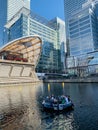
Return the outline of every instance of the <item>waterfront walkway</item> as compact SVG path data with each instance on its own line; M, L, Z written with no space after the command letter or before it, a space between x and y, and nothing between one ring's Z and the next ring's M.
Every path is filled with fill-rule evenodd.
M47 82L50 83L48 82L52 83L51 82L55 83L55 82L59 83L60 82L73 83L80 83L78 82L83 83L98 83L98 77L86 77L84 78L78 78L64 79L46 79L42 82L47 83Z

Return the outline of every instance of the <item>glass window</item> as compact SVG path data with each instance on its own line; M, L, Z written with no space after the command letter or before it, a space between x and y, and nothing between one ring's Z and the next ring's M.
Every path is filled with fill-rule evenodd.
M75 30L70 32L70 34L73 34L79 32L79 29L77 29Z
M90 27L90 25L88 25L81 27L80 30L84 30Z
M92 30L88 29L86 30L79 33L81 34L90 33L91 31Z
M79 33L77 33L75 34L70 36L70 38L75 38L79 36Z
M78 21L71 23L69 23L69 26L73 26L78 24Z
M86 21L85 21L81 23L78 24L81 26L82 26L86 24L89 24L91 22L88 20Z
M74 29L78 28L78 25L76 25L72 27L69 27L70 30L74 30Z
M90 18L88 17L90 16L86 16L80 19L78 20L81 22Z

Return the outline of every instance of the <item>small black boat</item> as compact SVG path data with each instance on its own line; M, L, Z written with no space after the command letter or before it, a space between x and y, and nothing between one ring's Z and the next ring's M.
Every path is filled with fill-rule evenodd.
M45 98L42 103L44 109L49 110L57 111L61 111L71 109L75 108L74 107L74 105L71 100L67 100L66 102L66 97L64 96L62 97L59 99L52 98L54 99L50 98Z

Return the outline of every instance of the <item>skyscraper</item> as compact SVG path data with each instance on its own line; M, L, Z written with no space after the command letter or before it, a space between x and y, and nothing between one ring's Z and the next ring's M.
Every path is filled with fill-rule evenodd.
M39 35L42 39L43 43L42 48L42 52L41 57L39 63L37 67L37 71L40 72L57 72L59 69L60 73L62 69L63 71L65 64L65 58L64 60L65 53L64 46L66 41L65 36L65 23L60 18L56 18L50 21L49 21L42 17L32 12L28 9L27 8L23 8L12 18L14 19L9 20L7 24L4 26L7 28L8 36L8 41L10 41L19 38L23 36L33 35L35 34ZM62 58L61 60L61 55L63 55Z
M95 50L98 49L98 30L97 32L98 21L97 19L98 15L97 10L98 12L98 0L68 0L64 0L65 12L65 20L67 28L67 38L69 42L69 48L70 56L78 56L84 54L86 54Z
M64 3L65 15L66 20L73 15L73 13L77 11L77 13L80 9L81 10L83 4L87 1L90 1L88 0L64 0Z
M58 34L57 38L58 44L58 48L60 51L60 55L58 56L61 56L57 58L62 60L61 61L61 62L58 63L61 64L61 67L64 71L65 67L65 58L66 46L65 42L66 44L66 40L65 27L65 22L59 18L57 17L55 18L50 21L49 20L50 25L51 25L57 30Z
M2 14L0 15L4 15L3 19L2 20L2 25L0 25L2 28L0 32L1 34L1 41L0 43L7 44L5 43L21 37L31 35L36 35L38 34L42 39L43 43L41 57L36 69L40 72L57 72L59 69L60 73L65 67L65 60L64 55L65 57L65 52L64 48L66 40L65 37L65 22L58 18L52 19L54 20L49 21L42 17L30 11L30 0L9 0L5 2L6 1L1 0L0 3L1 1L2 6L0 4L1 8L3 5L5 7L1 9Z
M19 11L22 7L26 7L26 8L30 9L30 0L0 0L0 46L2 46L5 41L4 42L5 36L5 31L7 30L4 29L4 25Z

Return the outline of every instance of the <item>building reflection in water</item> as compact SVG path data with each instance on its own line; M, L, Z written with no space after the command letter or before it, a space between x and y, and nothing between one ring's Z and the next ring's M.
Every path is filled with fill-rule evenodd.
M51 94L58 96L58 95L67 94L74 98L75 100L75 96L73 96L76 91L77 95L79 91L78 92L79 88L77 86L73 88L68 84L63 83L57 84L48 83L46 84L29 84L19 85L1 86L0 89L0 123L1 127L0 128L3 128L3 130L15 130L13 129L20 130L25 130L23 129L30 130L42 130L49 129L54 130L52 129L74 130L78 128L78 126L76 122L75 121L73 111L66 113L58 113L60 114L52 113L48 113L44 112L41 106L42 98L48 95L53 95Z
M40 125L40 116L38 112L37 103L37 98L36 100L37 95L36 95L38 90L39 90L40 85L36 84L25 84L23 85L4 86L0 87L0 120L1 118L0 123L1 129L3 126L5 130L7 126L7 130L9 129L9 130L17 129L21 127L21 130L25 128L26 127L31 127L35 129L39 129Z

